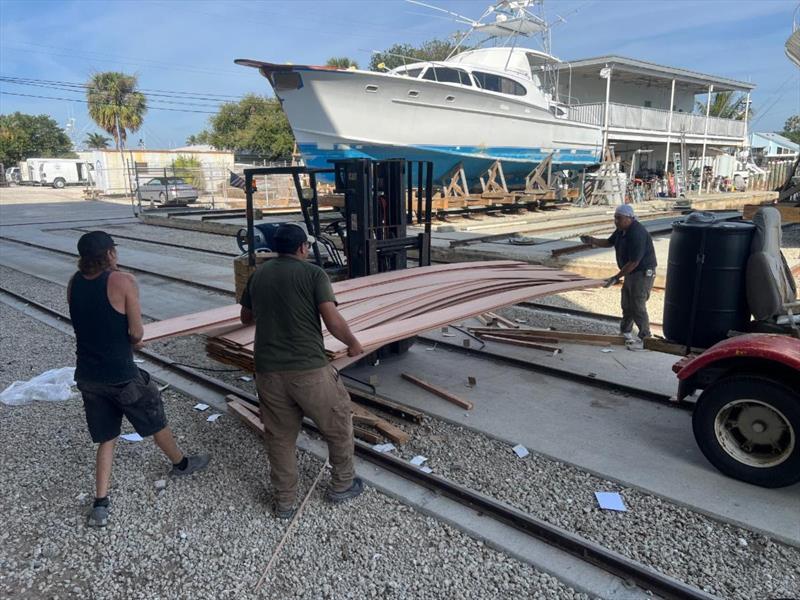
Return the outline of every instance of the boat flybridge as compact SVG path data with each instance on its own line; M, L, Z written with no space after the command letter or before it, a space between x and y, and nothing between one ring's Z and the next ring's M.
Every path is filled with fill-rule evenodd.
M474 178L499 159L508 178L522 177L549 155L558 168L578 167L598 163L602 145L602 130L597 126L570 120L567 107L557 100L557 60L547 52L514 46L497 46L470 49L454 54L443 61L408 62L386 72L304 65L277 64L252 60L236 60L237 64L256 68L267 78L285 111L303 157L310 167L329 167L329 160L358 157L380 159L403 157L412 160L433 160L435 177L442 177L460 163L469 177ZM493 6L496 20L488 23L472 22L472 29L493 36L542 31L543 21L523 11L533 0L503 1Z

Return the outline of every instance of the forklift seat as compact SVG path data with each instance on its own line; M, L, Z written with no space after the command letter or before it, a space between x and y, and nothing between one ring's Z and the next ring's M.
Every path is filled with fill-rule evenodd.
M791 271L781 251L781 214L775 207L766 206L761 208L754 214L753 221L756 227L746 268L746 287L747 301L755 321L773 323L781 316L786 314L785 306L796 301L797 290Z

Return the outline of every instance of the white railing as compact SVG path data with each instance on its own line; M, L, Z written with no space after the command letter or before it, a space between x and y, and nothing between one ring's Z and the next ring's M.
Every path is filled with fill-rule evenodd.
M609 126L618 128L667 132L669 124L669 111L665 110L614 103L609 104ZM706 116L673 111L671 132L677 134L684 132L688 134L703 135L705 131ZM586 123L603 126L604 122L605 103L592 103L570 106L570 119ZM708 118L708 136L741 137L745 136L745 122L737 120L712 117Z

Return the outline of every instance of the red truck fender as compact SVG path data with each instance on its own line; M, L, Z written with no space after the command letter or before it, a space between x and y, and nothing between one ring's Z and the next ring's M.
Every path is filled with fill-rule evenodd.
M764 370L791 373L793 378L800 378L800 340L787 335L754 333L736 336L719 342L697 356L688 356L675 363L673 369L679 380L679 398L683 398L698 388L704 388L710 381L708 374L716 370Z

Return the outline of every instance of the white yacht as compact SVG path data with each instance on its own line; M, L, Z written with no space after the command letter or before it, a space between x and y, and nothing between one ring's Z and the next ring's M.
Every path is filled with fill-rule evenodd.
M525 175L538 163L553 152L553 164L564 169L598 163L602 146L602 127L570 120L566 106L558 101L554 74L559 61L547 52L512 46L469 49L440 62L412 62L387 72L305 65L279 64L246 59L236 60L237 64L256 68L267 78L283 106L306 164L315 167L326 167L332 159L361 157L378 159L399 158L434 161L434 176L440 178L461 162L470 179L476 177L496 160L501 160L507 179ZM495 23L473 23L473 30L478 29L496 39L499 34L527 35L546 26L519 11L526 2L503 2L494 5ZM516 12L502 11L513 4Z

